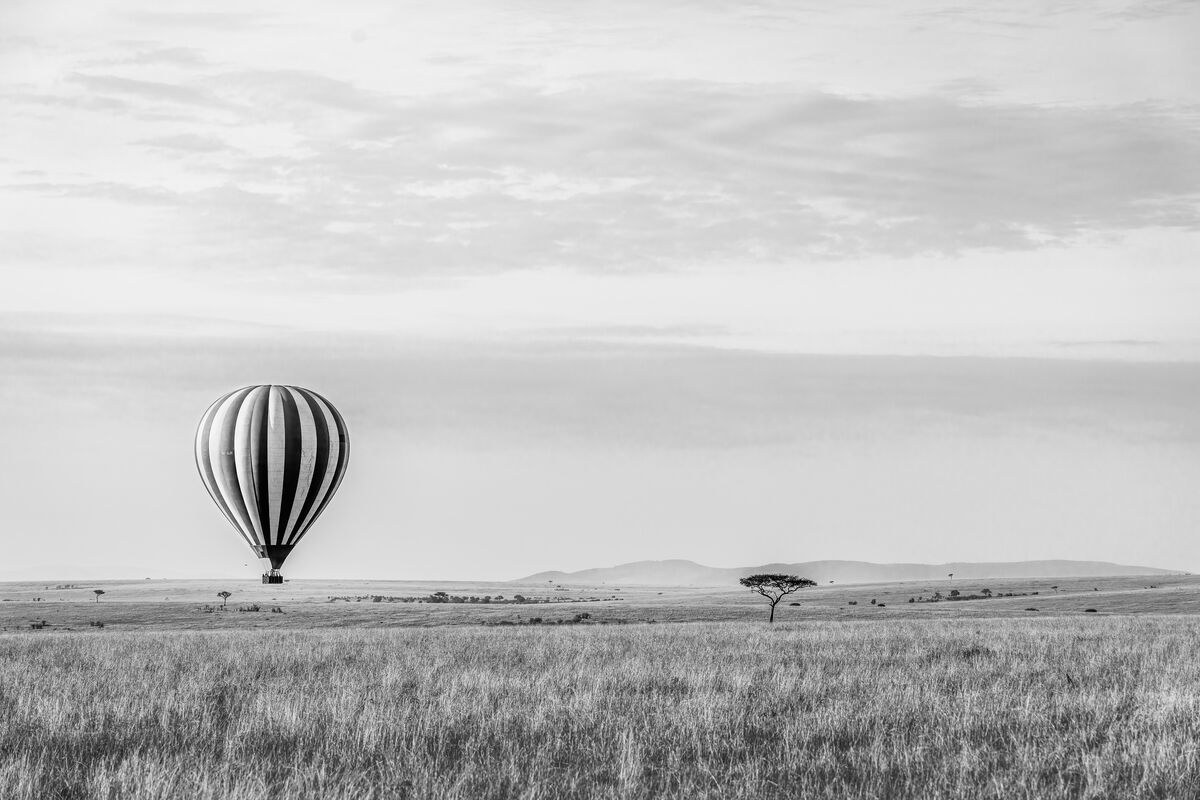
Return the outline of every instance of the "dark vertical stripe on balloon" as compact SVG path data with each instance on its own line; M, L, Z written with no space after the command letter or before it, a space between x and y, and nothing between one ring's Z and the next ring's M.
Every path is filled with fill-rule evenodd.
M305 519L313 505L321 495L328 464L330 434L323 409L312 393L304 389L297 388L298 393L302 396L310 409L314 420L316 453L313 477L297 520L296 527L287 544L295 544L306 529Z
M256 510L263 534L264 544L275 544L270 523L270 511L268 458L269 430L268 421L271 387L267 386L257 397L253 408L249 432L251 447L250 474L254 500L257 506Z
M202 418L200 427L197 434L196 451L196 464L206 488L221 512L245 539L245 535L238 524L231 510L221 494L212 465L210 442L212 424L217 412L233 393L229 393L223 396L210 406Z
M237 419L242 405L247 396L255 387L247 387L236 393L227 410L219 432L219 452L213 469L218 475L219 486L232 498L230 507L245 535L252 541L257 538L251 520L250 513L245 504L239 483L235 455L235 436Z
M331 494L338 488L345 473L348 463L350 448L348 429L343 418L334 406L325 399L321 397L332 413L337 424L340 441L338 464L333 485L331 489Z
M332 404L322 396L313 392L316 398L327 407L335 422L336 430L328 433L330 437L337 436L339 441L338 459L328 486L324 492L316 511L303 531L293 541L298 541L312 524L317 520L333 496L341 482L348 461L349 447L348 431L340 414Z
M280 387L283 408L284 426L284 464L283 479L279 518L277 525L279 543L284 544L288 542L291 532L287 528L295 498L299 476L304 445L300 417L291 387Z

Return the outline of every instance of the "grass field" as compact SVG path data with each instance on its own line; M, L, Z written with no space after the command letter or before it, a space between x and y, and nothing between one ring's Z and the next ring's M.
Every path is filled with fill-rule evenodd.
M12 800L80 798L1000 798L1192 798L1200 791L1200 622L1188 615L1101 616L1081 614L1051 618L866 618L856 621L487 627L197 631L43 630L0 635L0 797Z
M765 602L743 589L438 583L294 581L279 587L248 582L154 581L0 584L0 798L575 798L1194 798L1200 791L1200 578L1176 577L989 582L988 589L1016 597L910 604L906 599L950 588L909 583L821 587L803 592L768 627ZM458 596L523 597L551 603L401 603L439 591ZM222 588L233 592L227 610L216 610Z

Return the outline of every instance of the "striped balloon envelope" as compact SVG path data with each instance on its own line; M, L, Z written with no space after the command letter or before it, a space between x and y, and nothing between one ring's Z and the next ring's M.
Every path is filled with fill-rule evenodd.
M349 455L349 439L346 424L332 404L312 390L287 385L255 385L232 391L214 402L203 415L196 434L195 455L200 476L217 506L260 558L270 560L272 582L280 582L278 570L298 542L307 533L335 493L345 473Z

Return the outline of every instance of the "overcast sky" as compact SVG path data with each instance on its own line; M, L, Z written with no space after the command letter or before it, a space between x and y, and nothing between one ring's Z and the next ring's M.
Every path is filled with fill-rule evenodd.
M1200 4L1179 0L1002 3L986 10L925 0L819 3L638 0L583 4L557 0L292 3L5 0L0 12L0 427L0 577L249 576L258 565L205 493L191 455L195 424L213 399L246 383L292 383L318 390L344 413L355 448L343 488L284 569L290 577L503 578L650 558L690 558L719 567L830 558L894 561L1100 559L1196 571L1200 558Z

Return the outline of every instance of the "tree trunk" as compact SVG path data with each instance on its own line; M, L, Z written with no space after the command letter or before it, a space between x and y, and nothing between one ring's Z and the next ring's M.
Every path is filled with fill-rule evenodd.
M777 603L772 603L770 607L770 612L769 623L773 623L775 609Z

